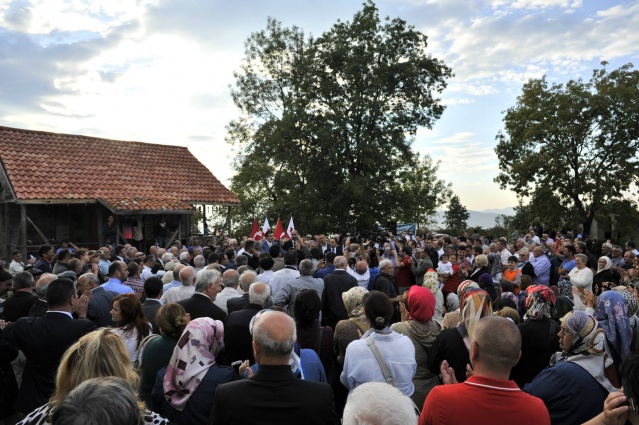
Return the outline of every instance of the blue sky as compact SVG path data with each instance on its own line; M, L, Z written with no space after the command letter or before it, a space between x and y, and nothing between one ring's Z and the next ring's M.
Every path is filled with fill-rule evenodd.
M229 84L233 83L232 71L238 70L243 56L243 43L250 33L264 28L268 15L282 21L285 26L296 25L317 37L339 19L348 21L361 6L361 1L314 1L130 0L91 1L41 0L0 0L0 125L39 130L186 146L227 185L233 173L229 147L225 142L226 124L239 115L230 98ZM463 204L472 210L499 209L517 205L515 193L500 189L492 180L498 173L494 137L501 126L502 112L514 104L525 80L546 75L553 83L588 77L603 59L611 70L629 61L639 65L639 1L535 0L389 0L377 3L381 16L400 17L429 36L429 54L445 61L455 73L442 97L448 108L432 130L419 130L414 142L414 149L441 161L440 178L452 183Z

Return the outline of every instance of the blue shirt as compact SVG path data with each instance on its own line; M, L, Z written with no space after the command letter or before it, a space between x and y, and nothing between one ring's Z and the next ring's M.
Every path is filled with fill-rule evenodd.
M108 270L111 263L110 261L102 259L100 259L98 265L100 272L105 276L109 275L108 274Z
M370 277L369 281L368 290L370 291L374 289L374 284L375 280L380 273L380 269L377 267L373 268L369 267Z
M115 292L119 294L134 293L133 289L127 285L123 285L120 280L114 278L110 278L107 282L101 285L102 288L109 291Z
M181 287L182 285L182 283L178 281L174 280L173 281L163 286L163 292L165 293L170 289L176 287Z
M313 275L313 277L318 278L323 278L327 275L331 273L335 270L335 266L334 265L330 265L318 271L316 271Z

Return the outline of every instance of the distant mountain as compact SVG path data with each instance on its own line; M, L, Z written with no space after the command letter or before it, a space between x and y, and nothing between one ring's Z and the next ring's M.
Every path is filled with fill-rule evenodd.
M516 214L513 208L500 209L479 211L468 210L469 218L467 221L468 227L483 227L484 229L494 227L496 217L502 214L511 216ZM437 211L435 217L437 224L435 227L445 227L444 211Z

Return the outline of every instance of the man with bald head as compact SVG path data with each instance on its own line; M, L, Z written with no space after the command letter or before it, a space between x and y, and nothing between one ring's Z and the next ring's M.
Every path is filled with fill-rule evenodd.
M346 270L350 276L354 277L360 287L367 288L370 280L370 274L367 262L362 260L357 262L354 271L348 266Z
M220 385L216 389L210 424L256 423L267 424L338 424L334 406L332 390L328 384L300 379L293 374L289 365L290 356L296 341L296 330L294 320L284 313L275 311L269 311L260 315L254 322L252 346L255 360L259 365L259 369L251 378Z
M185 266L179 270L179 279L183 286L170 288L169 290L162 295L161 300L163 304L174 302L190 298L195 292L195 288L196 272L194 267L190 266Z
M333 273L329 274L324 277L324 290L322 298L322 326L330 326L333 330L339 321L348 319L348 313L344 305L342 297L342 293L348 291L350 288L358 286L357 280L348 274L346 270L348 267L348 260L343 256L337 256L334 261L335 269Z
M474 329L470 350L470 360L474 374L461 384L456 383L454 372L445 360L441 366L442 378L445 384L432 389L425 401L419 420L419 425L434 424L485 424L494 423L496 417L503 423L517 423L521 425L550 425L549 413L542 400L522 392L514 381L509 380L510 372L521 356L521 336L517 327L511 320L497 316L488 316L479 320ZM463 409L451 409L451 403L457 406L463 406Z
M169 289L174 288L179 288L183 285L182 284L180 277L180 272L185 266L182 264L176 264L172 270L173 272L173 281L164 285L163 287L163 291L164 293L168 292Z
M216 305L226 313L228 314L228 310L227 301L233 298L237 298L241 296L238 291L239 275L238 271L233 269L227 269L222 275L222 284L224 288L222 290L217 296L214 302L215 306Z
M106 289L100 285L98 277L90 272L79 276L77 287L80 296L87 291L92 292L87 311L87 318L93 322L99 327L113 327L115 324L110 313L113 299L119 294Z

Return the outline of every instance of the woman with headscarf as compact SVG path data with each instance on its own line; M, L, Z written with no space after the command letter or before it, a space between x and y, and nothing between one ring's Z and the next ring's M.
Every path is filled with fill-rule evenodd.
M546 368L530 383L524 387L524 391L541 399L547 407L553 425L562 425L581 424L600 413L604 402L609 392L618 390L605 375L605 369L613 364L612 359L606 355L605 344L605 335L594 316L582 311L573 311L561 318L561 326L558 335L561 352L556 353L551 359L551 366Z
M334 348L339 364L343 366L344 362L344 358L347 346L353 341L359 339L368 329L368 324L366 320L363 303L363 299L368 290L362 287L356 286L341 294L343 301L350 319L340 321L336 326L334 334Z
M455 309L448 309L448 311L445 315L442 321L442 328L444 329L455 328L462 320L460 305L460 301L463 293L466 289L473 288L479 289L479 285L475 282L471 280L465 280L458 286L457 291L457 301ZM447 298L450 297L450 293Z
M469 352L473 336L474 328L478 320L485 316L492 314L492 308L489 294L484 289L466 288L462 294L460 305L462 320L455 328L442 330L433 345L428 360L428 367L433 374L439 374L441 364L445 359L453 369L458 382L464 382L466 378L466 368L470 363Z
M639 303L636 296L631 293L626 287L622 286L619 286L612 289L621 294L625 298L628 305L628 314L630 326L632 330L632 341L630 346L630 350L633 354L637 351L636 347L637 343L637 332L639 329L639 320L636 315L636 314L639 309Z
M422 286L427 288L431 291L434 296L436 301L435 306L435 310L434 314L433 319L440 323L443 318L442 314L444 303L444 297L442 292L439 287L439 282L437 274L438 273L431 269L424 275Z
M534 379L542 370L548 366L552 355L559 350L559 342L557 336L560 329L559 325L551 319L553 313L555 301L555 293L549 288L542 285L527 287L528 294L526 301L526 313L525 320L519 326L522 339L521 357L519 361L511 371L510 377L522 388Z
M438 377L429 370L427 366L428 354L441 329L441 325L433 318L436 307L435 297L427 287L412 286L408 292L408 300L409 320L393 324L391 329L408 337L412 342L415 348L415 356L417 367L413 382L415 390L411 397L416 406L422 406L426 397L432 388L439 383Z
M222 322L206 317L191 320L187 325L176 346L167 368L161 369L158 373L152 396L155 411L163 412L166 418L173 424L208 424L216 389L218 385L240 379L232 368L217 364L216 359L223 344L224 338L224 330Z
M611 284L614 280L611 268L612 264L611 260L607 256L603 256L599 258L597 271L593 277L593 283L592 283L594 295L598 296L605 290L610 289Z
M630 354L630 347L632 339L632 330L628 316L628 303L622 294L616 291L606 291L597 299L597 306L594 315L600 326L605 332L605 343L606 354L612 358L614 364L607 367L606 374L611 383L617 387L621 387L618 370L622 360Z

